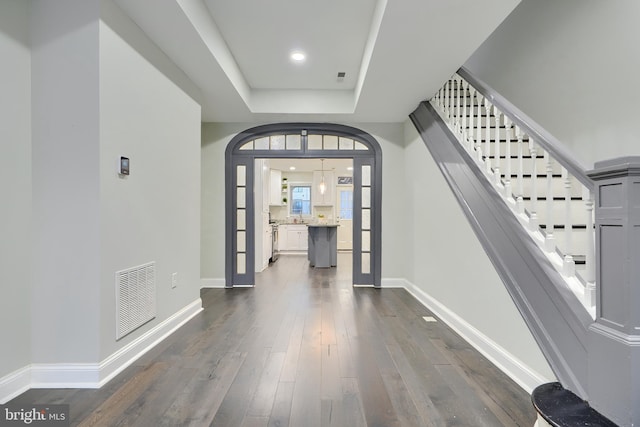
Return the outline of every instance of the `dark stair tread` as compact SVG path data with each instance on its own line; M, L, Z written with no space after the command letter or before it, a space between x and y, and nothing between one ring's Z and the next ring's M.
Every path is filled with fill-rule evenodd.
M562 178L562 174L552 174L552 178ZM542 173L538 174L537 173L537 178L545 178L548 176L545 174L540 174ZM531 178L533 174L523 174L522 177L525 178ZM517 178L518 174L511 173L511 178ZM505 177L507 175L502 173L501 172L501 177ZM493 166L492 169L494 169Z
M524 155L521 157L525 160L531 160L533 157L530 155ZM544 159L544 155L536 155L535 159ZM511 155L510 159L517 159L520 158L516 155ZM506 155L502 155L501 154L500 159L506 159ZM494 155L490 155L489 158L493 159L497 158Z
M466 126L466 129L477 129L477 127L475 125L473 128L469 126ZM489 126L490 129L496 129L496 127L494 126ZM499 129L505 129L505 126L499 126ZM481 126L481 129L487 129L487 127L485 126Z
M574 224L570 227L573 229L579 229L586 230L587 228L586 224ZM563 224L554 224L554 230L559 229L565 229L565 225ZM546 224L539 224L539 228L546 229Z
M536 174L537 178L542 179L546 179L546 174ZM552 178L560 178L563 176L560 174L552 174ZM525 178L531 178L533 174L523 174L522 177ZM517 178L519 174L513 174L512 173L511 178ZM507 175L501 173L501 177L505 177ZM492 167L492 172L496 169Z
M512 139L508 140L504 139L500 139L499 142L502 143L510 142L516 144L520 142L516 139ZM483 138L478 141L485 143L486 141L487 140ZM495 143L495 140L493 139L490 140L491 143ZM528 143L528 140L523 140L523 143Z
M581 201L583 197L577 196L572 196L569 200L576 201ZM555 201L565 201L565 198L561 196L554 196L553 199ZM548 197L544 196L538 196L535 200L542 201L546 201ZM524 196L522 201L531 201L531 197L529 196Z

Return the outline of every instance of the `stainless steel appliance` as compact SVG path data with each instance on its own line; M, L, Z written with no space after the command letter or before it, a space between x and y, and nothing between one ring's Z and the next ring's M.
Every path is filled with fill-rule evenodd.
M279 239L278 232L278 225L277 223L273 223L271 224L272 228L272 246L271 244L272 250L271 255L270 262L275 262L279 256L279 252L278 243Z

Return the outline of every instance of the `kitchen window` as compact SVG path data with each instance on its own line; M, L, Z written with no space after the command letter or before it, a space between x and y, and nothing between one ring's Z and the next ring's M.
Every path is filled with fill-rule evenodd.
M291 185L291 208L290 213L293 215L311 215L311 185L297 185L293 184L295 185Z

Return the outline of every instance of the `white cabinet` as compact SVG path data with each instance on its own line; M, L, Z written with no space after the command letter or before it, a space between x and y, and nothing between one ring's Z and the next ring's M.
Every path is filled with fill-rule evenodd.
M268 266L271 257L272 251L272 236L273 230L271 226L269 225L266 230L264 234L263 247L263 256L262 261L265 268Z
M280 206L283 204L282 199L287 196L282 194L282 170L271 169L270 171L269 200L269 204L273 206Z
M279 235L280 239L279 246L279 251L306 251L308 248L308 230L306 225L279 225Z
M256 220L260 219L256 216L261 212L269 212L269 194L270 184L269 177L270 179L269 159L256 159L254 171L254 190L255 200Z
M255 230L254 228L255 247L255 271L259 272L265 269L268 265L268 261L271 255L271 238L269 234L271 227L269 223L269 201L268 196L270 183L269 180L269 160L265 159L256 159L254 171L254 201L255 205L254 218Z
M333 206L335 202L335 180L333 171L314 171L313 174L312 197L312 204L315 206ZM323 174L326 188L323 195L320 191L320 185Z

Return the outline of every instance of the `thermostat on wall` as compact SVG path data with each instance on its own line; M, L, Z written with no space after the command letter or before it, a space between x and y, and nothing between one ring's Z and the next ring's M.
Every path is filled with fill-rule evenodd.
M121 157L120 160L119 170L119 174L124 175L129 175L130 171L130 163L129 158L125 157Z

